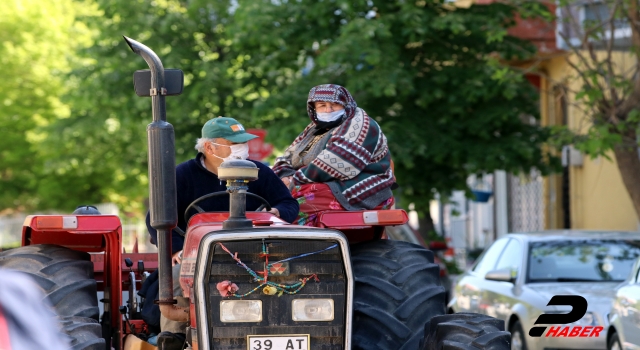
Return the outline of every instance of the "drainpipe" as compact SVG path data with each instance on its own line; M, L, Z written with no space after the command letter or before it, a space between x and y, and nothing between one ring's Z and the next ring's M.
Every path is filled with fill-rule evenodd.
M508 225L508 198L507 173L504 171L496 171L495 174L495 185L494 183L496 214L496 237L493 239L496 240L507 235L509 230Z

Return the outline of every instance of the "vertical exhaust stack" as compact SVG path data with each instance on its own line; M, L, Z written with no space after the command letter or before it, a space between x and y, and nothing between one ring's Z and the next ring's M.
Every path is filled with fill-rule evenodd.
M173 126L166 121L166 109L165 98L167 94L165 83L165 70L158 56L149 48L141 43L127 37L123 37L133 52L141 56L148 64L151 74L151 88L149 94L152 100L152 106L153 122L147 126L148 138L148 146L150 213L151 226L157 230L158 244L159 300L157 301L164 316L175 321L188 321L188 310L174 306L173 286L171 256L171 232L177 225L176 183L175 176L175 140Z
M228 220L223 222L223 229L248 228L253 227L252 221L246 218L246 195L248 187L248 183L257 179L259 170L255 164L250 161L239 159L225 160L218 168L218 179L227 181L227 190L230 194L230 214Z

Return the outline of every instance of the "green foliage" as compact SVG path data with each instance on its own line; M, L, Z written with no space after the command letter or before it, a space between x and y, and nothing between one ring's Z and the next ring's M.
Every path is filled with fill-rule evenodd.
M175 127L177 163L193 157L195 141L205 121L219 115L240 116L246 96L240 93L234 76L242 73L235 68L245 57L231 51L224 33L224 24L220 17L216 18L219 5L223 14L226 9L223 3L210 4L204 1L191 1L95 0L99 11L78 18L96 33L91 46L80 52L86 64L75 66L69 78L74 87L65 97L74 110L71 116L50 126L49 131L59 136L48 140L49 160L55 176L54 186L66 190L51 194L50 200L56 208L70 209L81 203L115 202L127 211L142 212L148 193L146 127L152 120L150 98L140 98L134 94L132 76L134 71L149 68L144 60L132 52L123 40L123 34L142 42L154 50L161 58L166 68L181 68L185 73L185 88L183 95L167 98L167 119Z
M442 259L442 261L446 268L447 273L454 276L459 275L466 272L458 267L458 263L455 260L451 259L453 260Z
M532 17L555 22L567 28L571 28L571 39L566 30L559 33L560 38L568 43L568 51L573 53L568 61L572 69L571 77L582 84L573 94L574 102L585 115L590 124L586 132L567 129L554 131L557 137L556 143L573 144L579 149L592 157L605 156L612 150L624 143L628 145L636 143L636 130L640 119L637 87L633 78L639 68L640 53L635 41L630 45L619 42L611 35L613 31L627 27L632 36L637 36L638 28L629 25L629 21L636 15L638 4L636 0L617 0L589 1L579 4L570 0L559 0L558 5L563 16L559 18L545 6L523 6L517 1L513 3ZM581 6L591 7L592 13L585 18L579 16ZM627 59L636 63L624 66Z
M556 126L552 128L552 142L549 143L557 148L567 145L573 144L577 149L593 158L601 156L610 160L609 151L622 142L622 136L616 130L612 130L612 126L607 124L597 124L588 129L586 133L577 133L564 126Z
M73 0L61 0L54 3L35 0L9 0L4 2L0 14L0 65L3 74L0 84L0 129L3 133L0 142L0 211L5 208L17 209L45 205L47 192L39 196L33 195L42 189L46 180L41 175L48 170L48 159L42 156L45 140L57 136L48 134L42 130L57 120L69 117L70 109L59 97L68 89L64 77L69 71L74 60L75 48L82 43L84 33L83 26L73 22L75 14L82 10Z
M550 135L550 131L522 121L522 115L537 116L537 92L523 78L494 59L522 59L532 54L532 47L506 34L506 28L513 23L514 9L502 3L454 10L437 1L400 2L390 1L281 2L241 0L227 31L233 36L233 45L237 50L252 52L251 58L244 63L246 67L259 67L258 74L246 76L243 84L254 84L266 80L272 89L269 97L258 101L253 114L273 131L272 138L282 148L308 123L305 110L306 93L313 85L330 82L346 86L369 115L380 123L389 141L399 181L406 199L416 203L416 208L425 208L436 190L442 193L465 188L468 174L492 172L498 168L516 172L536 166L545 173L553 170L558 161L543 153L541 147Z
M552 132L529 122L537 117L537 93L527 81L499 62L527 58L534 52L531 46L507 34L506 29L513 24L514 7L497 3L460 10L438 1L300 1L242 0L238 1L170 0L96 0L89 2L66 0L65 5L31 4L32 10L52 13L51 23L36 20L33 14L21 17L3 10L2 16L15 16L11 29L4 29L5 21L0 21L0 32L22 33L38 40L38 45L58 50L29 66L22 63L32 60L0 53L4 69L8 56L16 67L7 82L30 78L47 93L26 87L16 92L24 103L10 114L0 108L0 128L17 119L16 134L0 139L3 156L0 208L23 206L71 210L78 204L112 201L129 211L141 211L147 193L146 125L151 121L150 99L134 96L131 73L148 65L128 49L122 34L142 42L158 53L166 68L180 68L186 73L184 95L167 98L168 121L175 126L177 162L193 157L193 145L205 120L220 115L234 116L250 127L269 128L269 140L282 150L309 122L305 111L307 91L314 85L331 82L346 86L369 115L379 122L387 135L404 197L424 209L436 190L442 193L466 188L467 175L502 169L515 172L536 167L547 173L558 163L541 149ZM0 83L0 96L5 96L10 89ZM37 66L42 75L22 70Z
M551 10L546 3L538 1L522 0L515 0L508 2L508 3L516 7L521 18L526 19L541 19L547 21L551 21L555 19L555 13L551 12Z

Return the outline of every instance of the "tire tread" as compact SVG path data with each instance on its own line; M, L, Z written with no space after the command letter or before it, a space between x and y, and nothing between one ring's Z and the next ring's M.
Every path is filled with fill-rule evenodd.
M420 246L407 242L387 240L380 240L352 245L352 265L355 277L353 332L352 333L353 349L380 350L411 350L418 349L423 339L424 326L431 317L445 313L445 292L439 281L439 266L433 263L433 253Z
M510 350L511 346L511 337L510 333L505 331L504 321L500 320L484 315L472 313L459 313L433 317L425 326L425 336L422 350Z
M105 341L102 337L102 326L98 323L99 311L97 297L97 284L93 274L93 264L88 253L72 250L58 245L32 245L0 252L0 268L8 268L22 272L31 277L41 289L49 303L53 306L59 322L71 345L71 350L104 350L106 346Z

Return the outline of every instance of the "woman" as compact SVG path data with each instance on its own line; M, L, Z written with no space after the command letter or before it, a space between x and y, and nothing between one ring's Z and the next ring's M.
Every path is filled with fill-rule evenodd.
M330 210L347 210L388 209L394 203L391 188L395 183L387 141L378 124L359 107L345 87L332 84L315 86L310 90L307 102L307 111L311 122L286 150L283 156L276 159L273 169L276 173L290 189L300 205L300 213L296 221L301 225L315 226L318 212Z

